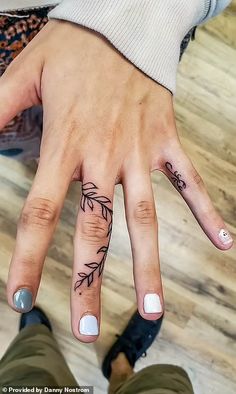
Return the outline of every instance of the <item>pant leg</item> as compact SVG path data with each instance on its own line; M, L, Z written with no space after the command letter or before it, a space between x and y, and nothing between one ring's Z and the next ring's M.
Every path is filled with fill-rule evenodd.
M177 366L169 365L154 365L146 368L133 375L124 383L110 391L111 393L118 394L185 394L194 394L191 382L186 372L181 368Z
M37 324L23 328L10 345L0 362L0 388L6 385L20 386L24 385L33 386L51 386L79 386L69 369L63 356L60 351L57 343L53 335L45 325Z

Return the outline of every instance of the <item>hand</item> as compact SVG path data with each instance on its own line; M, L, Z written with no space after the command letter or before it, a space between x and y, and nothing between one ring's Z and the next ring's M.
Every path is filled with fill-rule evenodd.
M30 310L31 299L28 292L21 293L19 289L26 289L32 293L32 305L35 301L40 280L43 263L71 181L78 180L82 182L82 196L77 219L74 241L74 263L71 295L72 327L75 336L85 342L95 341L99 332L101 279L111 234L113 212L112 205L115 183L123 183L126 215L132 247L135 285L139 312L146 319L158 319L162 313L164 306L158 252L158 228L150 175L151 171L158 170L164 172L187 203L204 231L216 247L223 250L229 249L233 242L222 219L215 210L206 191L201 178L182 149L177 134L174 116L172 94L146 76L125 59L100 35L71 23L53 20L49 22L12 63L0 80L0 130L18 113L31 106L42 103L44 111L44 121L39 164L32 187L24 206L18 223L16 244L11 263L7 289L9 305L21 312L20 305Z

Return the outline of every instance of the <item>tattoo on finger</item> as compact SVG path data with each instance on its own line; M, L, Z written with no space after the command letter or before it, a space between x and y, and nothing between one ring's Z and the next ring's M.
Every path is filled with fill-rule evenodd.
M178 171L174 171L173 168L172 164L170 162L166 162L165 165L165 166L171 175L171 179L176 187L179 191L183 191L186 187L186 183L181 179L181 175Z
M99 261L93 261L84 265L86 268L85 272L79 272L78 275L79 278L76 282L74 286L74 291L80 288L83 283L89 287L95 279L96 273L99 278L103 271L106 258L110 241L112 229L112 225L113 211L107 204L111 204L111 200L107 196L99 195L98 191L98 187L92 182L88 182L82 185L82 196L80 204L81 209L85 212L87 208L93 211L95 204L99 205L101 209L101 216L108 224L107 239L107 244L100 247L97 252L97 256L103 254ZM89 271L86 269L89 268Z

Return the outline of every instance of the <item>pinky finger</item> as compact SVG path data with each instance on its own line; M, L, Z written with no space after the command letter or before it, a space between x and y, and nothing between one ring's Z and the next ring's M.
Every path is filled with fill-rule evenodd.
M233 239L228 230L221 215L216 210L206 189L203 181L201 177L193 166L190 160L181 149L175 155L178 159L173 162L169 157L165 162L163 170L162 170L182 196L186 202L202 229L214 245L221 250L228 250L233 244Z

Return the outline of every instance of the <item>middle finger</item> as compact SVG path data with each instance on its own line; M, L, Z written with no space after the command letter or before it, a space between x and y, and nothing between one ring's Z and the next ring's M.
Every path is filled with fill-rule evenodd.
M84 342L91 342L96 340L99 334L100 312L100 295L102 275L107 254L112 230L112 221L113 213L112 208L115 180L106 181L109 176L102 171L94 173L90 170L85 172L82 185L82 193L76 227L74 242L74 258L73 281L71 297L72 319L72 329L75 336L80 340Z

